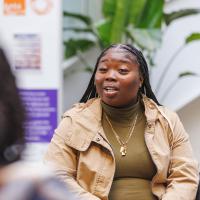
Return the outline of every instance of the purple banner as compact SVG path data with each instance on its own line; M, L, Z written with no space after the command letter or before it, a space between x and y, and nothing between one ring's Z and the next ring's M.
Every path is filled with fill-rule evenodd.
M32 90L20 89L19 92L25 106L27 114L27 119L25 123L26 137L26 141L29 142L49 142L51 139L55 129L57 126L57 90Z

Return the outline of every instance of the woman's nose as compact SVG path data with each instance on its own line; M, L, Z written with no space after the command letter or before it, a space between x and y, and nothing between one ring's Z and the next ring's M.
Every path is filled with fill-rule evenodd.
M115 70L108 70L108 72L106 74L106 80L116 80L116 74Z

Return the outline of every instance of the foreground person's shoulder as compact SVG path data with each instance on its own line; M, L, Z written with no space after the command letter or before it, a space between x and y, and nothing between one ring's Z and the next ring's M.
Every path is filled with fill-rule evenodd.
M35 199L52 200L65 200L66 196L70 196L69 192L62 181L55 177L51 169L41 163L30 163L21 161L14 164L7 166L3 169L5 175L3 184L1 184L0 199L19 200ZM72 199L74 198L69 198Z

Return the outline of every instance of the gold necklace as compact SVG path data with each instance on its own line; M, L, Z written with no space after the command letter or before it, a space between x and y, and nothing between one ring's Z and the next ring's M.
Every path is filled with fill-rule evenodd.
M122 140L114 129L106 113L105 114L106 119L110 126L112 131L114 134L117 140L121 147L120 148L120 152L122 156L126 156L127 152L127 145L134 131L138 115L138 113L135 118L136 119L134 119L131 127L129 132L127 140L125 142Z

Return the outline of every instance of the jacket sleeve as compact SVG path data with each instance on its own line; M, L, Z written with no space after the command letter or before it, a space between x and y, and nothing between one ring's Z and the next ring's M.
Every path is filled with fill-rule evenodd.
M162 200L194 200L196 196L196 190L197 192L199 178L198 171L198 164L196 160L194 159L191 146L188 135L184 129L184 128L177 114L174 113L171 122L171 129L172 136L170 144L171 152L171 156L168 176L167 180L167 184L166 193L163 195Z
M58 177L66 184L66 188L69 193L74 197L72 200L99 200L99 198L83 189L78 183L76 180L76 173L78 156L78 152L74 149L68 146L65 142L66 138L70 132L72 127L71 120L71 119L67 117L62 120L60 124L56 130L51 142L48 147L47 153L46 153L44 158L44 162L51 167Z

